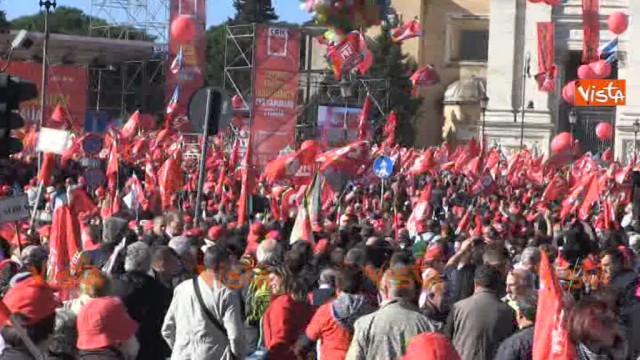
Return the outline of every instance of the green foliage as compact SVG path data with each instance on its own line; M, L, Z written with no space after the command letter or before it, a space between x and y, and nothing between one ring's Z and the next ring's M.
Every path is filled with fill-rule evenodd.
M0 11L0 28L4 27L8 27L9 26L9 22L7 21L5 12L4 11Z
M387 31L382 31L380 35L375 38L376 43L375 46L371 46L371 51L374 58L373 64L369 72L369 76L376 78L384 78L389 79L390 83L389 90L389 102L391 109L396 112L399 124L396 133L396 139L398 143L405 145L412 145L414 141L415 131L414 125L418 118L418 111L422 102L421 98L411 96L412 86L410 77L417 67L417 64L405 54L402 53L400 44L393 42Z
M109 27L109 32L106 31L108 24L106 20L90 16L79 9L71 7L60 6L50 13L48 19L50 32L60 34L85 36L89 36L91 26L98 28L104 27L104 30L100 29L91 35L95 36L113 38L124 39L126 33L129 40L146 40L151 41L155 38L141 30L129 27L117 26L113 26ZM24 29L29 31L40 32L44 31L44 11L39 11L38 13L31 15L19 17L11 21L11 27L14 29Z
M231 21L234 24L263 23L266 23L274 21L278 19L270 0L234 0L234 7L236 10L236 14Z
M212 26L208 29L206 34L207 42L207 66L206 70L207 78L207 84L215 86L220 86L223 84L224 74L225 44L226 34L226 24L222 24L220 25Z

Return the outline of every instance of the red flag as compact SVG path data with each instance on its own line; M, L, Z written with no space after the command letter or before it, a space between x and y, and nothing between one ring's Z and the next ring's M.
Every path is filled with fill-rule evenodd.
M117 177L119 170L118 149L117 144L118 143L114 142L111 147L107 165L106 174L107 179L108 177L108 187L110 191L115 191L117 184Z
M124 125L121 130L121 138L127 140L132 140L137 133L140 126L140 111L135 111Z
M422 221L429 218L431 214L431 207L430 205L433 186L432 182L428 182L425 186L420 195L420 197L415 206L407 222L407 229L412 233L417 234L418 224Z
M368 118L370 111L371 105L370 94L367 93L363 107L359 115L358 132L358 140L367 140L370 136L370 126Z
M418 175L426 172L435 168L436 164L437 165L434 159L434 152L433 148L429 148L422 153L418 158L417 157L408 171L409 175Z
M91 212L96 209L96 205L83 188L77 188L70 191L68 195L69 199L69 205L71 210L76 216L81 213L86 212Z
M247 221L247 210L248 197L251 193L252 180L252 142L253 132L250 132L247 144L247 148L243 162L243 167L244 167L242 175L240 199L238 201L238 207L237 211L238 215L238 225L244 225Z
M407 20L401 25L396 28L390 30L390 34L394 42L401 42L412 38L422 36L422 26L418 20L414 19L415 20Z
M471 221L471 213L472 207L470 206L466 211L465 213L458 224L458 226L456 230L456 235L461 234L459 233L465 232L469 229Z
M543 192L541 201L546 202L554 201L562 196L561 195L567 192L568 188L567 184L564 178L560 175L556 174L553 179L549 183Z
M145 184L147 189L154 189L157 185L158 184L157 175L153 167L153 164L151 159L147 156L145 160Z
M68 300L69 291L73 285L67 283L68 277L64 271L70 267L70 262L78 250L78 246L80 239L79 225L77 216L73 215L68 205L61 205L55 209L52 221L49 248L48 279L53 286L61 288L59 295L61 300Z
M382 145L389 148L393 148L395 145L395 134L398 123L397 117L395 111L391 111L389 115L383 131L385 139Z
M535 322L533 348L533 360L572 360L574 357L574 350L568 336L565 312L563 308L563 293L550 265L546 254L543 250L541 254L540 271L540 289L538 293L538 301L537 308L545 311L538 311Z
M178 153L169 157L158 171L158 177L161 200L163 208L168 208L171 204L171 198L174 193L181 190L184 184L181 168L181 155L178 151Z
M357 141L340 148L333 149L318 155L315 161L320 164L320 171L324 171L328 168L333 168L352 173L356 173L359 168L370 160L369 157L370 150L367 141Z
M44 186L48 186L51 180L52 175L55 162L55 155L52 153L43 153L43 158L42 165L38 174L38 181L42 183Z

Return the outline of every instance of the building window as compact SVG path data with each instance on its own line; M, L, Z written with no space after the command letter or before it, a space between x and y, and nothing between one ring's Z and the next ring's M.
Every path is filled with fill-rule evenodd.
M464 15L450 15L447 27L447 40L446 63L486 63L488 59L489 31L489 20L487 16Z
M488 46L489 34L488 30L460 30L460 44L459 61L475 61L486 62L488 58Z

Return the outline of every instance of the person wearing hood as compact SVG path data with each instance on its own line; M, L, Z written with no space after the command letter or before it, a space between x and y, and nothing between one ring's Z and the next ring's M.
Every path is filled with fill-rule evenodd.
M320 306L314 315L305 332L299 339L296 345L295 351L298 358L304 358L311 349L314 343L320 340L320 359L345 359L353 334L355 321L362 316L371 313L376 310L369 302L366 296L361 294L364 281L364 275L360 269L352 265L347 265L337 273L336 282L336 290L337 298Z

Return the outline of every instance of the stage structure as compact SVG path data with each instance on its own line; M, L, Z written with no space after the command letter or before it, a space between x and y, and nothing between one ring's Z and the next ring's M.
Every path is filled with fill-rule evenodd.
M168 62L169 18L170 0L91 0L91 9L90 36L129 41L154 43L152 52L149 57L128 59L120 63L109 63L100 54L89 64L88 69L90 82L89 86L88 107L107 114L111 117L124 117L137 109L146 112L160 115L164 111L165 93L157 89L164 89L165 72ZM107 23L96 21L96 19L104 19Z
M336 107L362 108L367 92L372 96L372 119L383 119L379 114L388 114L390 108L388 95L389 79L373 78L353 74L343 81L335 81L332 74L328 73L326 68L317 66L319 58L324 51L315 43L314 39L325 32L325 28L314 26L300 27L300 60L296 133L296 143L318 137L318 110L320 106L330 105ZM226 26L224 71L222 87L230 98L237 96L242 100L242 108L237 110L245 119L246 126L254 116L252 106L255 84L255 68L256 24ZM381 126L381 120L371 124L374 131Z

